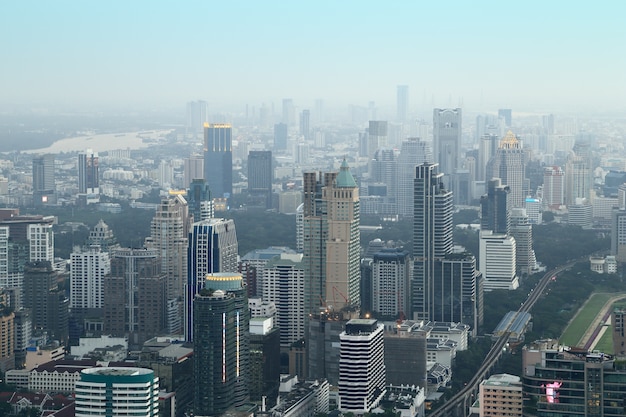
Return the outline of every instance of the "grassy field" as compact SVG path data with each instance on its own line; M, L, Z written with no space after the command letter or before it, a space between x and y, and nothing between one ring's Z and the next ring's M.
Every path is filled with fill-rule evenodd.
M612 336L613 326L607 326L606 330L600 340L593 349L609 354L613 354L613 341Z
M561 344L572 346L578 345L580 340L584 335L587 330L606 303L614 294L600 293L602 294L593 294L589 300L578 312L563 333L560 339Z

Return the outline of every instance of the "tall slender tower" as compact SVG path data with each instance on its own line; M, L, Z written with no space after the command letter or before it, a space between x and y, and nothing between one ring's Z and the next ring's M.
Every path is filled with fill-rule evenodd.
M439 165L439 171L447 176L452 176L460 166L460 153L462 126L462 112L459 107L454 109L434 109L433 116L433 149L435 160Z
M433 162L433 156L431 148L429 144L419 138L408 138L402 142L397 164L397 200L398 214L405 217L413 217L413 197L415 173L415 166L428 162Z
M210 190L207 181L201 178L199 179L193 179L190 184L186 196L190 216L193 216L193 222L196 222L209 219L214 217L214 208Z
M248 155L248 192L252 198L258 198L262 200L262 206L268 209L272 208L272 194L273 172L272 151L250 151Z
M204 177L208 182L211 190L217 198L229 197L232 192L232 128L230 124L212 124L204 123Z
M508 198L510 191L510 187L502 185L500 178L492 178L488 183L487 194L482 196L480 201L481 209L481 230L491 230L497 234L504 234L508 233L510 220L509 221Z
M99 195L99 159L98 154L90 149L86 151L78 154L78 186L80 194L95 195Z
M414 319L433 319L434 285L433 281L435 263L442 260L447 254L451 253L453 242L453 227L452 223L453 211L453 193L445 188L443 182L443 173L438 172L438 164L426 163L416 167L416 173L414 185L414 230L413 241L414 263L412 290L412 307Z
M489 161L487 169L487 178L500 178L503 185L507 185L510 189L509 204L509 209L516 208L523 208L525 198L523 186L525 177L525 155L520 142L510 130L501 141L494 157Z
M55 162L55 156L52 154L46 154L33 158L32 168L33 186L33 202L35 206L40 206L46 204L56 203Z
M201 290L206 275L210 273L225 272L237 273L237 263L238 245L234 221L230 219L214 218L194 223L189 235L188 252L187 282L185 292L185 314L184 333L187 341L193 341L193 301L195 296Z

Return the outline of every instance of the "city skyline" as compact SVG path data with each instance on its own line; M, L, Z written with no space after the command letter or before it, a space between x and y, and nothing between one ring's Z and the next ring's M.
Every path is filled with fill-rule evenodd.
M142 2L86 4L68 1L54 4L40 3L35 14L27 3L5 3L0 21L0 32L6 53L0 83L3 94L0 110L9 112L26 108L100 108L175 108L190 100L207 99L210 111L219 109L244 111L245 105L260 107L263 103L279 107L282 98L292 98L295 106L310 107L316 98L341 107L350 104L366 105L371 100L395 116L397 86L409 86L408 114L438 107L459 107L481 109L513 108L517 111L575 110L600 112L624 109L622 98L626 92L626 60L616 53L625 37L616 7L567 6L557 3L527 2L503 6L492 2L444 4L401 2L388 3L326 2L284 4L280 2L187 2L175 5Z

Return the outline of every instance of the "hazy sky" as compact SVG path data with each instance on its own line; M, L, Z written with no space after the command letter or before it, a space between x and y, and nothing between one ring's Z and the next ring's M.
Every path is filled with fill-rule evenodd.
M501 107L530 110L569 108L626 110L626 26L624 22L626 2L516 1L278 1L260 0L238 1L35 1L3 0L0 4L0 108L29 104L73 106L92 105L183 106L187 100L207 99L214 108L220 105L274 103L279 107L282 97L292 97L297 105L309 105L318 97L329 103L366 105L371 99L380 105L394 106L397 84L410 85L410 108L457 105L462 98L464 108Z

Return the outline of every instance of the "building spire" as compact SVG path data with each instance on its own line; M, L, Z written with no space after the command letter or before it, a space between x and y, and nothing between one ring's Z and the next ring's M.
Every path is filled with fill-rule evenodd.
M339 174L337 175L336 182L336 187L349 188L353 188L358 187L354 179L354 178L350 172L350 169L345 158L344 158L341 165Z

